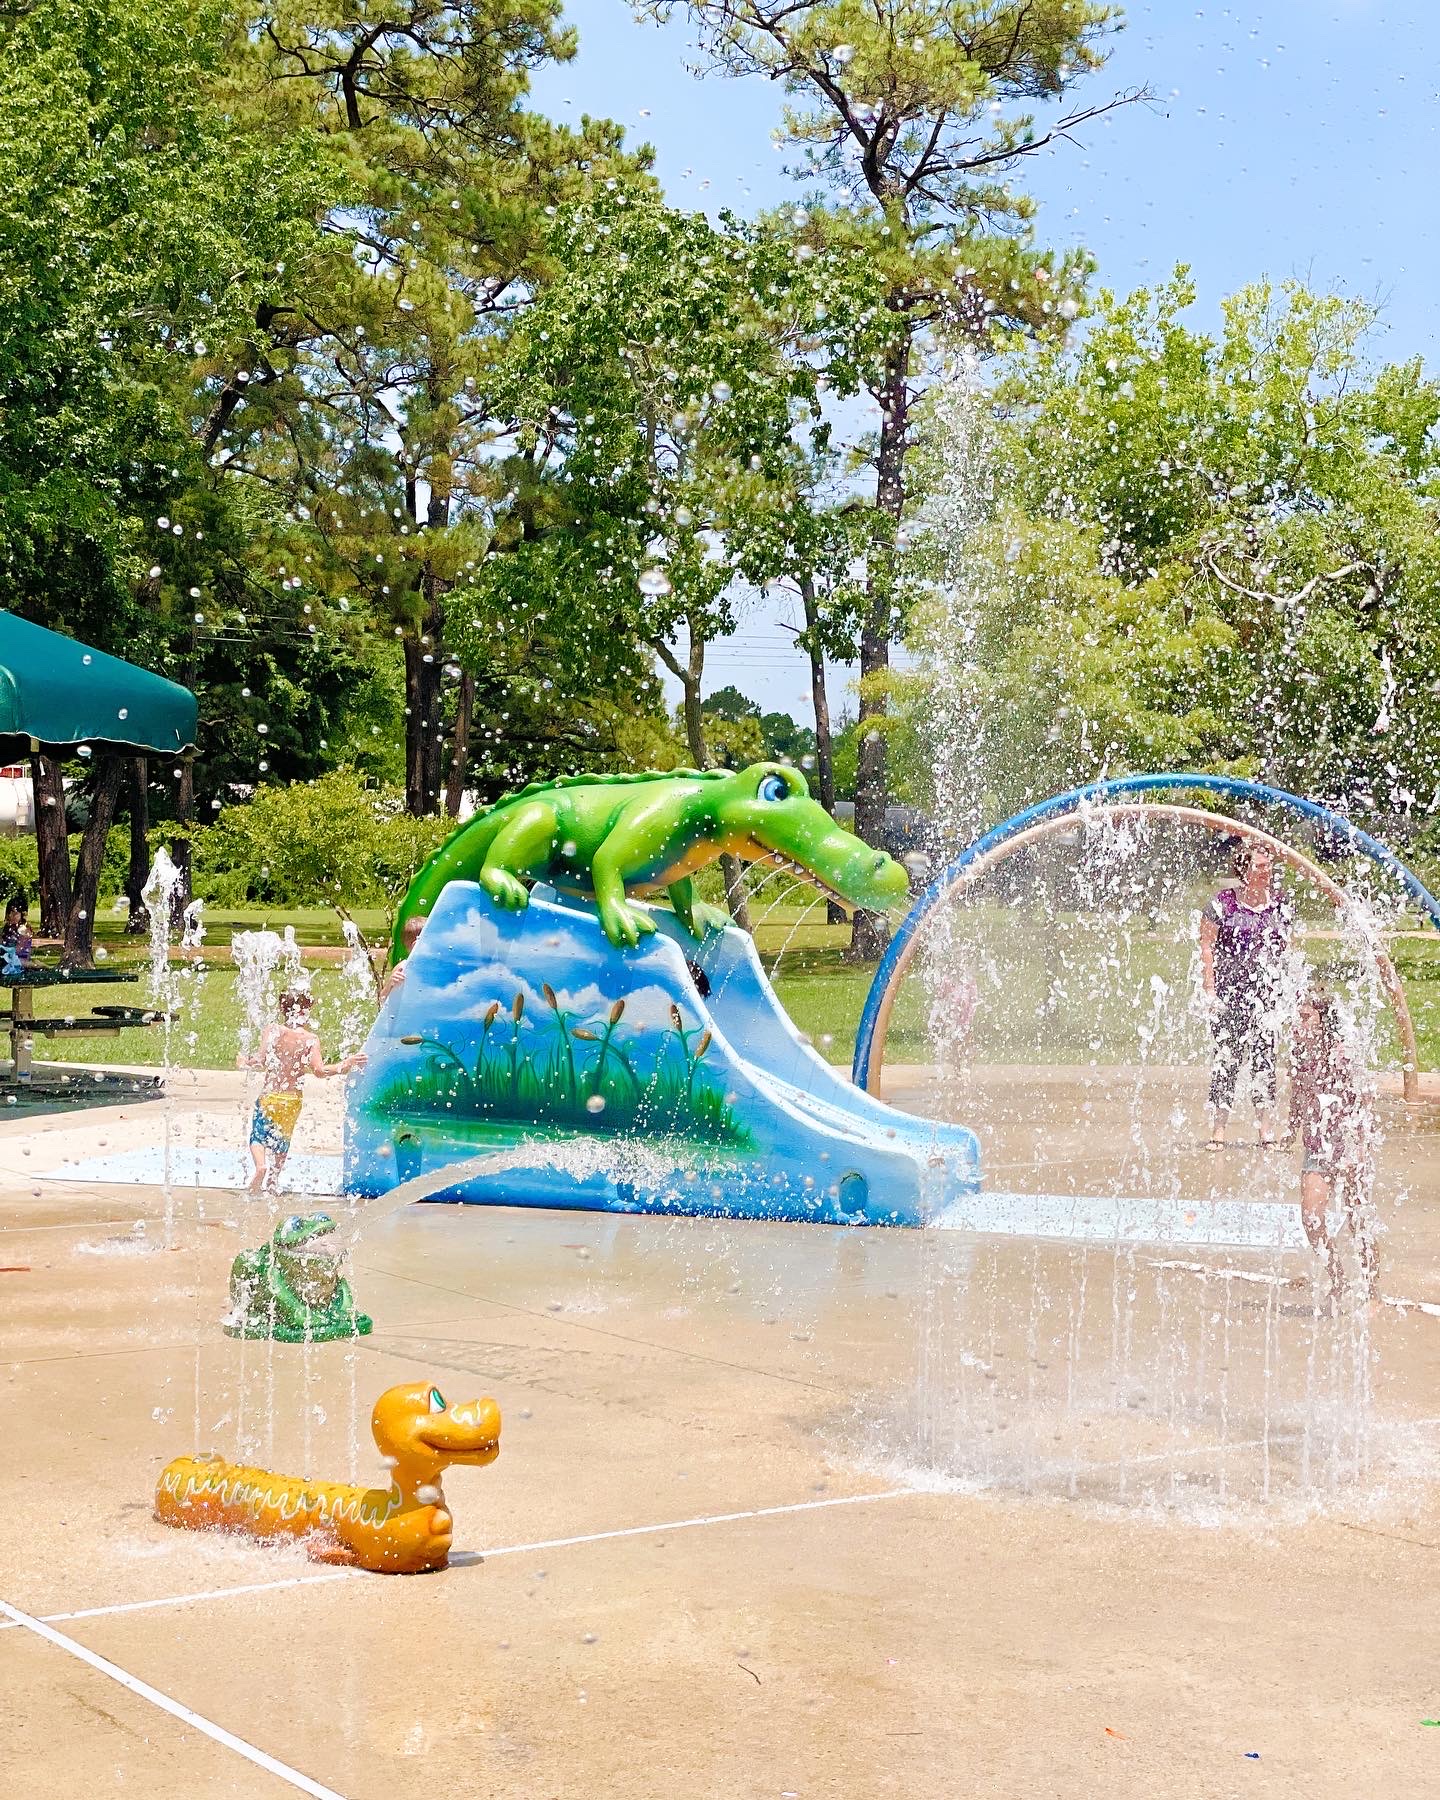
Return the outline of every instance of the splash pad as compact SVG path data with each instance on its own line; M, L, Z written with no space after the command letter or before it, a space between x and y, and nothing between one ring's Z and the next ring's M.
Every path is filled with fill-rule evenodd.
M970 1125L894 1108L831 1068L788 1019L746 934L625 898L634 944L589 896L535 881L521 907L457 873L435 886L424 929L368 1038L369 1066L348 1092L341 1220L351 1250L415 1198L718 1221L919 1226L909 1280L916 1363L913 1385L864 1395L860 1429L911 1477L1134 1504L1235 1506L1355 1492L1371 1477L1379 1441L1369 1320L1323 1316L1294 1278L1304 1238L1273 1182L1198 1197L1178 1185L1133 1192L1123 1179L1048 1193L982 1185L979 1140ZM271 1244L278 1280L259 1251L241 1253L229 1329L239 1336L292 1340L322 1395L326 1337L354 1342L370 1325L339 1281L309 1294L283 1260L299 1255L291 1219ZM245 1502L269 1490L247 1456L218 1467ZM1265 837L1340 909L1347 897L1313 862ZM239 958L244 981L291 956L293 944ZM1094 1116L1094 1098L1071 1087L1071 1119ZM927 896L896 940L913 949ZM249 1375L234 1371L241 1440ZM1116 823L1136 808L1122 800L1094 810ZM895 982L893 964L879 973L869 1006ZM1387 992L1399 990L1382 952L1374 961ZM1167 807L1167 821L1194 824L1194 809ZM1003 1179L1018 1166L1013 1153L996 1164ZM817 1271L836 1255L817 1243ZM199 1462L187 1474L207 1493Z
M1377 1658L1416 1629L1407 1537L1433 1536L1430 1315L1324 1318L1289 1283L1296 1251L1217 1242L1218 1203L1149 1196L1212 1227L1193 1244L1167 1239L1116 1156L1133 1124L1125 1100L1074 1068L1025 1073L1025 1120L983 1140L991 1184L1052 1176L1057 1156L1087 1156L1072 1194L959 1193L931 1229L886 1231L641 1212L408 1206L430 1183L470 1178L456 1159L335 1212L376 1334L331 1344L226 1339L216 1327L235 1248L263 1242L274 1217L237 1237L210 1228L233 1204L174 1191L175 1255L114 1260L56 1255L74 1218L96 1239L119 1210L103 1171L120 1145L88 1147L88 1197L42 1181L48 1236L11 1240L23 1310L11 1336L36 1419L6 1494L21 1542L50 1543L54 1467L97 1501L65 1565L30 1568L8 1597L245 1738L354 1795L382 1769L394 1792L482 1775L505 1792L515 1728L546 1749L545 1779L561 1787L578 1766L621 1793L632 1769L590 1721L662 1699L684 1731L733 1732L734 1694L772 1706L767 1732L793 1729L783 1673L814 1668L818 1605L828 1639L823 1680L842 1720L880 1678L902 1756L918 1708L993 1674L997 1644L1017 1668L1054 1640L1069 1662L1045 1660L1029 1726L1095 1736L1099 1715L1174 1737L1192 1682L1224 1682L1253 1688L1304 1633L1322 1662L1326 1708L1343 1708L1357 1632ZM487 1473L445 1482L457 1517L444 1571L403 1585L301 1561L298 1549L334 1550L296 1508L334 1480L342 1509L389 1490L367 1465L369 1403L380 1388L427 1373L443 1392L498 1394L507 1450ZM1158 1667L1181 1656L1184 1675L1146 1715L1128 1694L1121 1715L1090 1692L1097 1619ZM251 1513L168 1531L146 1517L157 1471L175 1452L213 1445L224 1459L184 1458L176 1482L218 1475ZM1426 1296L1435 1243L1423 1207L1402 1214L1390 1292ZM923 1142L948 1098L941 1073L889 1064L886 1086ZM391 1672L401 1662L419 1672L481 1666L494 1674L482 1701L444 1680L397 1702ZM546 1148L584 1179L593 1154L643 1161L638 1139L597 1132ZM757 1050L782 1079L808 1070L810 1047L769 1025ZM1239 1202L1294 1221L1294 1204L1253 1198L1253 1162L1222 1171ZM670 948L721 977L728 935L712 933L703 958L677 929ZM522 1143L480 1151L500 1187L534 1154ZM834 1762L835 1786L865 1782L875 1734ZM155 1102L126 1127L126 1144L159 1135ZM158 1187L123 1204L162 1222ZM520 1017L555 1015L534 981ZM116 1454L139 1475L115 1505ZM177 1116L169 1156L199 1155ZM75 1427L104 1395L104 1435ZM282 1675L301 1651L314 1677L298 1687ZM264 1498L302 1526L275 1535ZM511 1008L499 1008L488 1041L503 1048ZM340 1158L339 1104L330 1136L308 1141ZM1277 1758L1275 1725L1246 1738ZM675 1162L649 1172L656 1193L675 1181ZM600 1040L577 1040L582 1080ZM793 1741L796 1759L815 1755L808 1725ZM753 1046L727 1014L730 1048Z

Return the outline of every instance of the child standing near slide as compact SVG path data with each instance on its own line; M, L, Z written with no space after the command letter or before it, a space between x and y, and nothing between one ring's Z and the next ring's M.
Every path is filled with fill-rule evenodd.
M276 1191L302 1107L302 1081L307 1072L323 1079L346 1074L365 1065L364 1053L352 1054L331 1065L324 1061L318 1036L309 1026L311 998L302 988L283 993L279 1003L280 1023L265 1026L257 1052L237 1057L237 1067L263 1070L266 1082L254 1110L248 1145L255 1169L248 1189L252 1193Z

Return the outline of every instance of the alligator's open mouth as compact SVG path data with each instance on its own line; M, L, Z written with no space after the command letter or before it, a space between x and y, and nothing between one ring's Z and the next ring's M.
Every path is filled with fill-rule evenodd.
M469 1403L449 1410L442 1416L438 1415L417 1429L415 1435L421 1445L436 1455L459 1463L484 1464L498 1456L500 1445L500 1415L492 1401ZM432 1409L441 1398L433 1388L431 1394Z
M423 1431L416 1435L423 1445L437 1455L458 1463L487 1462L499 1456L500 1438L496 1436L473 1440L461 1448L452 1443L437 1442Z
M811 885L824 897L848 909L853 909L856 903L825 881L811 869L778 851L757 845L758 853L750 860L781 870Z
M335 1221L327 1216L317 1214L312 1216L295 1215L286 1221L282 1230L276 1234L276 1248L288 1255L297 1256L327 1253L326 1240L331 1239L336 1231Z
M749 841L749 860L758 865L777 869L809 885L825 898L852 912L858 909L884 913L902 904L908 899L906 893L890 898L872 893L863 898L847 893L792 856L753 837ZM898 871L903 880L903 870L888 857L876 853L877 864L888 873Z

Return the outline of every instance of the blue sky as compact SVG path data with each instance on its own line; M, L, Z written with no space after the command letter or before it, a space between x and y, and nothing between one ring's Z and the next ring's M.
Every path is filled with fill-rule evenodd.
M1132 0L1107 68L1074 93L1085 100L1144 85L1157 97L1087 127L1081 148L1065 143L1034 157L1017 180L1041 201L1038 234L1045 243L1084 243L1099 259L1098 282L1123 291L1161 278L1179 261L1190 263L1199 287L1198 317L1209 324L1223 295L1258 276L1296 277L1378 300L1384 309L1376 356L1437 360L1436 282L1440 272L1440 0L1262 0L1224 6L1169 0ZM657 151L657 172L672 203L751 213L795 194L769 138L783 102L777 86L759 80L694 79L687 71L693 36L682 17L663 28L635 23L624 0L571 0L566 12L581 34L576 61L536 80L534 103L557 118L608 115ZM808 676L770 602L756 602L735 639L710 651L711 687L732 681L763 704L808 718ZM845 703L846 675L836 671L831 706Z

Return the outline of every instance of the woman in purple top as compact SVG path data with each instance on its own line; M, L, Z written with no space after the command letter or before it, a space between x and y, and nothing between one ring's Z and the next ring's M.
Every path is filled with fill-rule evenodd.
M1209 1001L1214 1051L1209 1097L1210 1149L1222 1149L1242 1065L1248 1060L1262 1147L1275 1143L1276 1049L1283 971L1293 932L1293 911L1276 884L1275 858L1267 845L1252 841L1241 844L1235 855L1236 886L1221 890L1203 913L1199 930L1204 989Z

